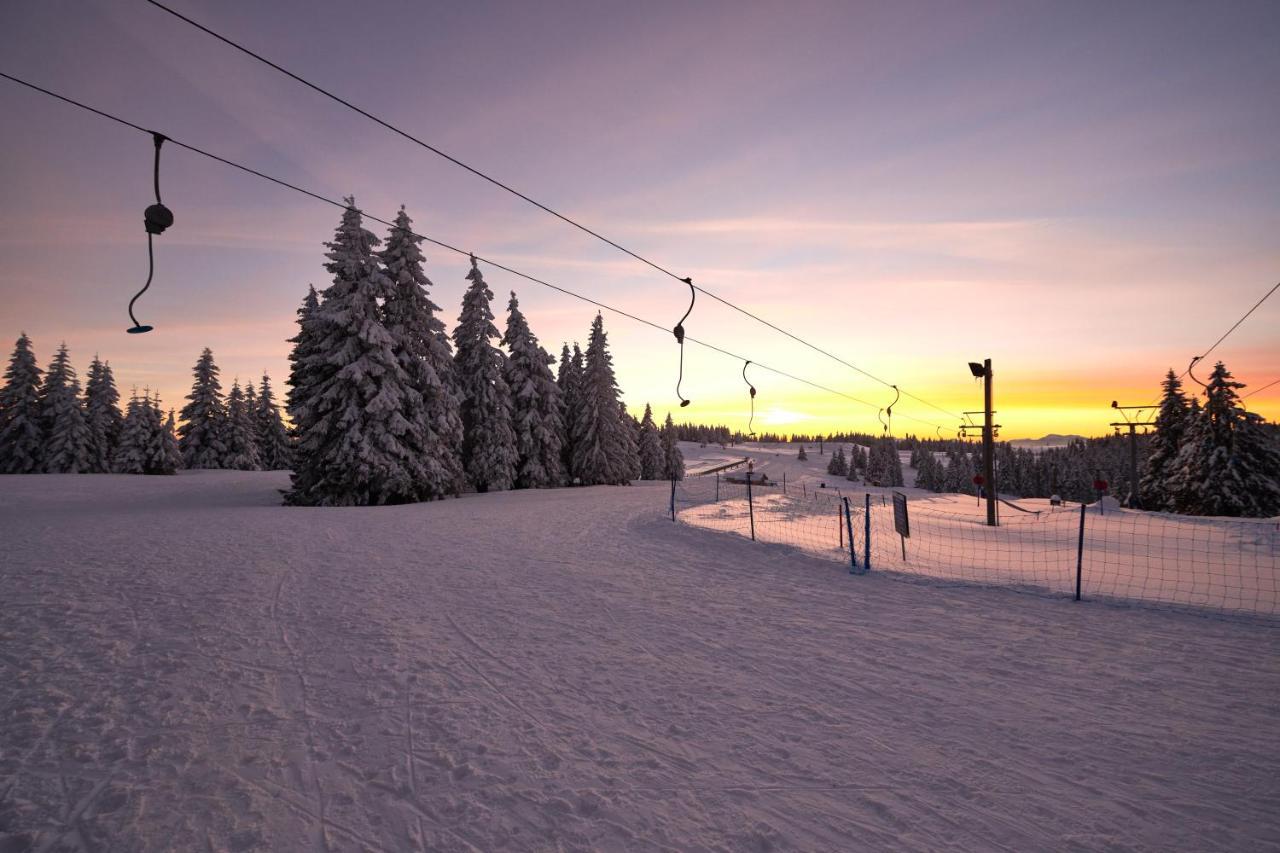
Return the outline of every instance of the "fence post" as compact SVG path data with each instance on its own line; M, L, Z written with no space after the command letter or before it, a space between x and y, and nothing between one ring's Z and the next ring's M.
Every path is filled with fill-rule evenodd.
M844 520L848 535L849 548L851 563L850 574L857 574L856 546L854 542L853 535L850 503L848 498L844 497L842 500L844 511Z
M865 498L865 504L864 567L864 571L870 571L871 567L871 497L870 493L866 493Z
M720 498L720 475L718 471L715 475L716 478L715 483L715 502L718 502Z
M753 504L752 479L750 470L748 471L747 478L747 492L749 509L750 527L750 536L752 541L755 541L754 513Z
M847 513L847 508L842 511L841 507L841 503L837 503L837 526L838 530L840 547L843 547L844 543L844 537L845 521L842 515ZM847 504L847 498L842 502Z
M1085 525L1087 506L1083 501L1081 507L1079 530L1076 575L1075 601L1080 601L1082 588L1082 568Z
M676 479L674 473L671 480L670 503L670 511L671 519L674 523L676 520Z
M786 471L784 469L782 476L782 483L784 494L785 495L787 491Z

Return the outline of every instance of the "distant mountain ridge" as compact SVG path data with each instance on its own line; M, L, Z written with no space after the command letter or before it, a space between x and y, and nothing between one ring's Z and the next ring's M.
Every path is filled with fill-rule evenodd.
M1065 435L1052 433L1037 439L1022 439L1010 441L1010 445L1018 447L1064 447L1078 440L1084 440L1084 436L1073 434Z

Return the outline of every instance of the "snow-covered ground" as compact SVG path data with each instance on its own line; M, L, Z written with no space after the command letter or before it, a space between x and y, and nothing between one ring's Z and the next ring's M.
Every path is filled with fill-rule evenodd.
M291 509L278 506L284 474L191 472L172 477L44 476L3 478L0 502L0 850L1161 850L1260 850L1280 846L1280 637L1270 624L1021 596L1001 589L946 588L896 583L879 574L853 578L837 564L664 520L666 484L474 496L426 505L362 509Z

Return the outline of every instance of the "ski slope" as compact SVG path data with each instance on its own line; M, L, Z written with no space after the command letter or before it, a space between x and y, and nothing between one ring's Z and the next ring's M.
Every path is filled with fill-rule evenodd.
M667 484L494 494L408 507L306 510L278 506L286 474L205 471L169 477L85 476L3 477L0 512L0 850L439 850L834 851L867 850L1258 850L1280 845L1280 639L1273 625L1064 602L990 589L928 587L863 576L792 550L710 533L662 518Z

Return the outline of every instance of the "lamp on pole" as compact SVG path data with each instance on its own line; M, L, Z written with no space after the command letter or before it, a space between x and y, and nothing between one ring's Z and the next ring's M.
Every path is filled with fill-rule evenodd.
M983 471L984 489L986 496L987 526L997 526L996 500L997 486L994 475L994 433L997 426L993 421L993 373L990 358L981 363L975 362L967 363L973 377L983 379L984 387L984 421L982 429L983 443Z

